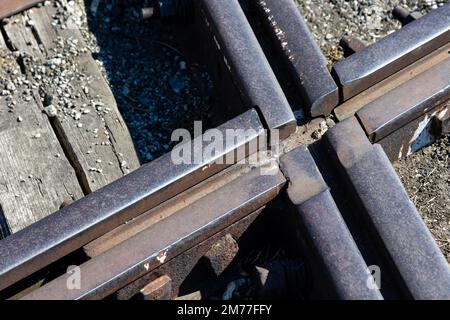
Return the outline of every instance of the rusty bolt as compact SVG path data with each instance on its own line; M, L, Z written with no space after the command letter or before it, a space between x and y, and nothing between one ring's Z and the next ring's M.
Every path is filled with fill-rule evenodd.
M172 296L172 281L170 277L166 275L164 275L154 280L141 289L140 292L144 300L171 300Z
M405 25L415 20L416 20L422 16L420 12L412 12L412 13L406 9L400 6L397 6L393 9L392 13L394 17L402 23L402 25Z
M204 255L204 259L209 263L216 276L220 276L232 261L236 255L239 249L237 242L233 238L230 234L227 234L223 237L210 248L208 252Z
M343 36L340 41L340 45L343 49L344 50L344 54L346 57L349 56L354 53L360 51L366 47L367 45L364 41L357 37L351 36Z

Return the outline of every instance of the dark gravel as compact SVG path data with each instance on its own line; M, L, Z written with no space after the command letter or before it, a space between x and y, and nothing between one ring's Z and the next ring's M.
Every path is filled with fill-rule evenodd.
M109 82L123 117L128 126L141 163L148 162L169 151L173 146L171 139L172 132L178 128L192 129L195 120L204 120L204 127L208 126L209 116L209 91L211 84L208 75L203 67L187 59L177 43L176 34L172 23L162 23L157 21L143 22L136 19L135 10L143 6L145 1L101 1L95 14L91 11L91 0L76 0L86 8L87 16L84 27L84 34L96 58L104 67L105 75Z

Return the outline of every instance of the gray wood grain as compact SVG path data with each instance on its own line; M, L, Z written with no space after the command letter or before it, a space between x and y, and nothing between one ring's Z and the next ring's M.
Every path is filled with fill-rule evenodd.
M16 83L16 90L11 90L12 95L0 95L0 207L10 232L14 233L39 220L58 209L62 202L67 199L80 199L83 195L74 171L65 155L49 122L46 115L42 113L33 96L23 94L24 87ZM14 56L7 48L4 40L0 35L0 78L3 82L7 83L23 76ZM15 101L15 106L11 106L11 101ZM0 91L4 90L3 86Z
M83 115L78 121L61 111L54 120L54 127L59 139L77 172L77 176L85 192L92 192L132 171L139 167L139 163L134 146L127 127L119 111L112 92L109 86L91 53L87 51L76 56L73 60L69 61L69 68L75 70L84 76L72 78L70 83L74 99L72 99L77 111L82 106L90 111ZM43 64L46 60L54 58L58 52L58 41L77 41L77 47L82 48L86 46L76 18L82 8L75 6L70 18L66 22L64 27L54 24L53 16L57 10L52 4L38 8L34 8L24 13L31 19L34 33L30 34L39 41L41 54L34 54L37 64ZM4 26L13 46L22 52L29 52L32 40L28 40L29 34L18 32L13 28L14 24ZM22 23L21 30L27 27L26 18ZM56 85L52 90L58 90Z

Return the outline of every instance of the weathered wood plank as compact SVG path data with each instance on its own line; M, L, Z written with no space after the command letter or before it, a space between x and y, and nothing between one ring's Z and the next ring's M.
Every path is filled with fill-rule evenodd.
M139 163L128 129L121 116L112 92L102 74L96 62L88 50L79 28L80 7L76 5L64 10L52 4L38 8L34 8L24 13L24 25L32 25L34 30L34 36L37 36L44 59L36 55L38 61L28 66L36 70L36 63L47 67L47 74L59 80L48 83L38 80L41 93L45 92L51 94L54 98L52 104L57 108L58 116L53 119L57 134L69 157L86 192L91 192L117 179L138 167ZM28 41L14 40L11 35L11 42L22 51L27 49L22 45ZM8 34L13 31L7 25L5 28ZM48 67L51 62L57 62L52 68ZM61 89L61 83L70 89Z
M30 224L37 221L58 209L62 202L67 199L80 199L83 195L74 171L64 153L47 118L41 111L34 99L32 93L25 81L27 77L23 76L14 56L8 49L0 35L0 164L0 206L10 232L15 233Z
M8 22L5 26L8 31L8 43L16 50L30 57L33 57L38 60L42 61L44 57L40 49L37 41L34 37L32 31L32 26L28 24L26 17L21 14L17 14L19 15L12 16Z
M45 0L1 0L0 3L0 20L4 18L19 12L25 9L44 1Z

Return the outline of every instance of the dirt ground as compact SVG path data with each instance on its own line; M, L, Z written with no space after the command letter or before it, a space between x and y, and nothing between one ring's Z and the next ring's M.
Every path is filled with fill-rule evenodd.
M450 2L449 0L427 0L423 1L411 0L365 0L359 1L337 0L297 0L301 12L307 21L323 51L331 62L342 59L342 51L339 45L339 41L343 35L357 36L368 44L374 42L401 27L400 23L392 17L392 10L396 5L400 5L412 11L419 11L423 14L438 7ZM430 146L398 162L394 166L410 196L450 263L450 137L447 136Z
M101 0L96 8L91 0L75 0L83 9L82 24L82 31L90 50L101 66L113 92L119 108L132 136L141 164L147 163L169 151L175 143L171 139L171 135L174 130L180 128L192 129L194 121L202 120L206 127L209 120L209 91L212 85L207 72L201 66L189 60L179 47L172 26L157 20L141 21L137 16L137 9L141 8L146 1L142 0L119 1L115 0ZM69 0L57 0L63 2Z
M425 148L403 160L400 161L394 165L412 200L415 204L448 260L450 262L450 135L441 139L429 147Z

